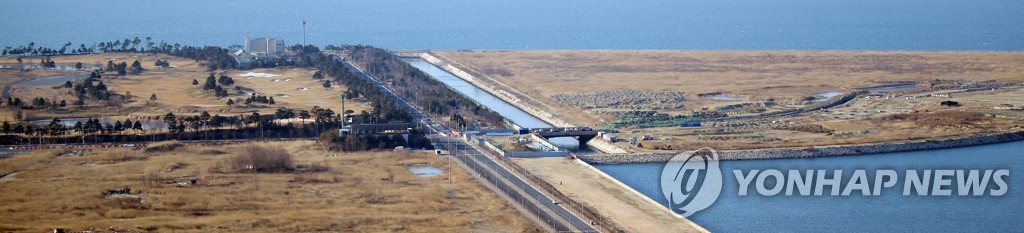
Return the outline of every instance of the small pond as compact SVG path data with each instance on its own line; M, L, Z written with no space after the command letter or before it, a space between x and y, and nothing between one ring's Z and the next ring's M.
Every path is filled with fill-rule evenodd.
M826 92L818 94L814 100L812 101L816 102L820 102L825 101L833 97L841 95L846 93L841 92L837 92L831 91L830 92Z
M142 120L142 128L145 130L167 130L167 124L162 121ZM89 118L67 118L63 119L59 119L60 123L66 127L72 127L78 122L85 122ZM53 119L45 119L41 120L30 121L32 124L41 125L48 125ZM99 122L103 125L110 124L114 124L117 120L106 118L98 118ZM133 120L134 123L137 120Z
M443 171L439 169L432 166L426 165L416 165L414 166L410 166L406 168L413 174L419 177L430 177L442 174L444 172Z
M711 95L703 96L700 98L707 99L725 101L739 101L744 100L743 98L722 94L717 94L715 95Z

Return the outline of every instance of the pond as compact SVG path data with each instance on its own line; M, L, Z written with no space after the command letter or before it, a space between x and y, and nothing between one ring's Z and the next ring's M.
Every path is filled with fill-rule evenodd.
M167 125L164 121L142 120L142 128L145 130L167 130ZM73 127L78 122L84 122L90 119L88 118L67 118L65 119L59 119L60 123L66 127ZM113 125L118 120L106 118L98 118L99 122L103 125L109 124ZM45 119L41 120L30 121L32 124L41 125L48 125L53 119Z
M48 67L40 65L30 64L0 64L0 69L7 69L30 70L61 70L66 71L85 70L89 70L102 69L101 67L97 66L83 65L82 68L76 68L75 66L61 65L57 65L54 67Z
M839 92L829 91L831 92L826 92L818 94L816 98L812 101L816 102L820 102L825 101L833 97L841 95L846 93Z
M439 169L432 166L426 165L418 165L414 166L410 166L406 168L410 171L410 172L416 176L421 177L431 177L442 174L444 172L443 171Z
M722 94L718 94L714 95L703 96L700 98L707 99L725 101L739 101L743 100L743 98Z

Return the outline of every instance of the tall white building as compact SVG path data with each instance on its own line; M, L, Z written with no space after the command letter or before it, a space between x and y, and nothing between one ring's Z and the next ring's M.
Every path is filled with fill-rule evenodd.
M285 50L286 46L284 40L280 38L252 38L246 37L244 44L244 52L248 54L262 56L271 55L275 56L279 56L283 54Z

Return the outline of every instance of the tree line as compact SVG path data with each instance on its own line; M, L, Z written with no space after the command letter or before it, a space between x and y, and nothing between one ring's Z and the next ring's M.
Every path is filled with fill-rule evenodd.
M499 114L491 110L484 108L468 98L448 88L447 85L431 77L427 74L409 64L386 50L370 46L354 45L347 45L340 47L331 47L346 50L353 61L364 66L366 72L383 82L388 83L390 88L396 93L408 100L415 100L417 105L431 113L448 116L462 127L468 126L471 119L480 122L485 126L500 127L504 125L504 118Z

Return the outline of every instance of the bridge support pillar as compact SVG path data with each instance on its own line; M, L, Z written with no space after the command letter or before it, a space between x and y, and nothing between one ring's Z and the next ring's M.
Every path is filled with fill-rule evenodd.
M586 148L586 144L591 140L597 136L595 135L589 135L585 136L580 136L576 139L579 141L579 148Z

